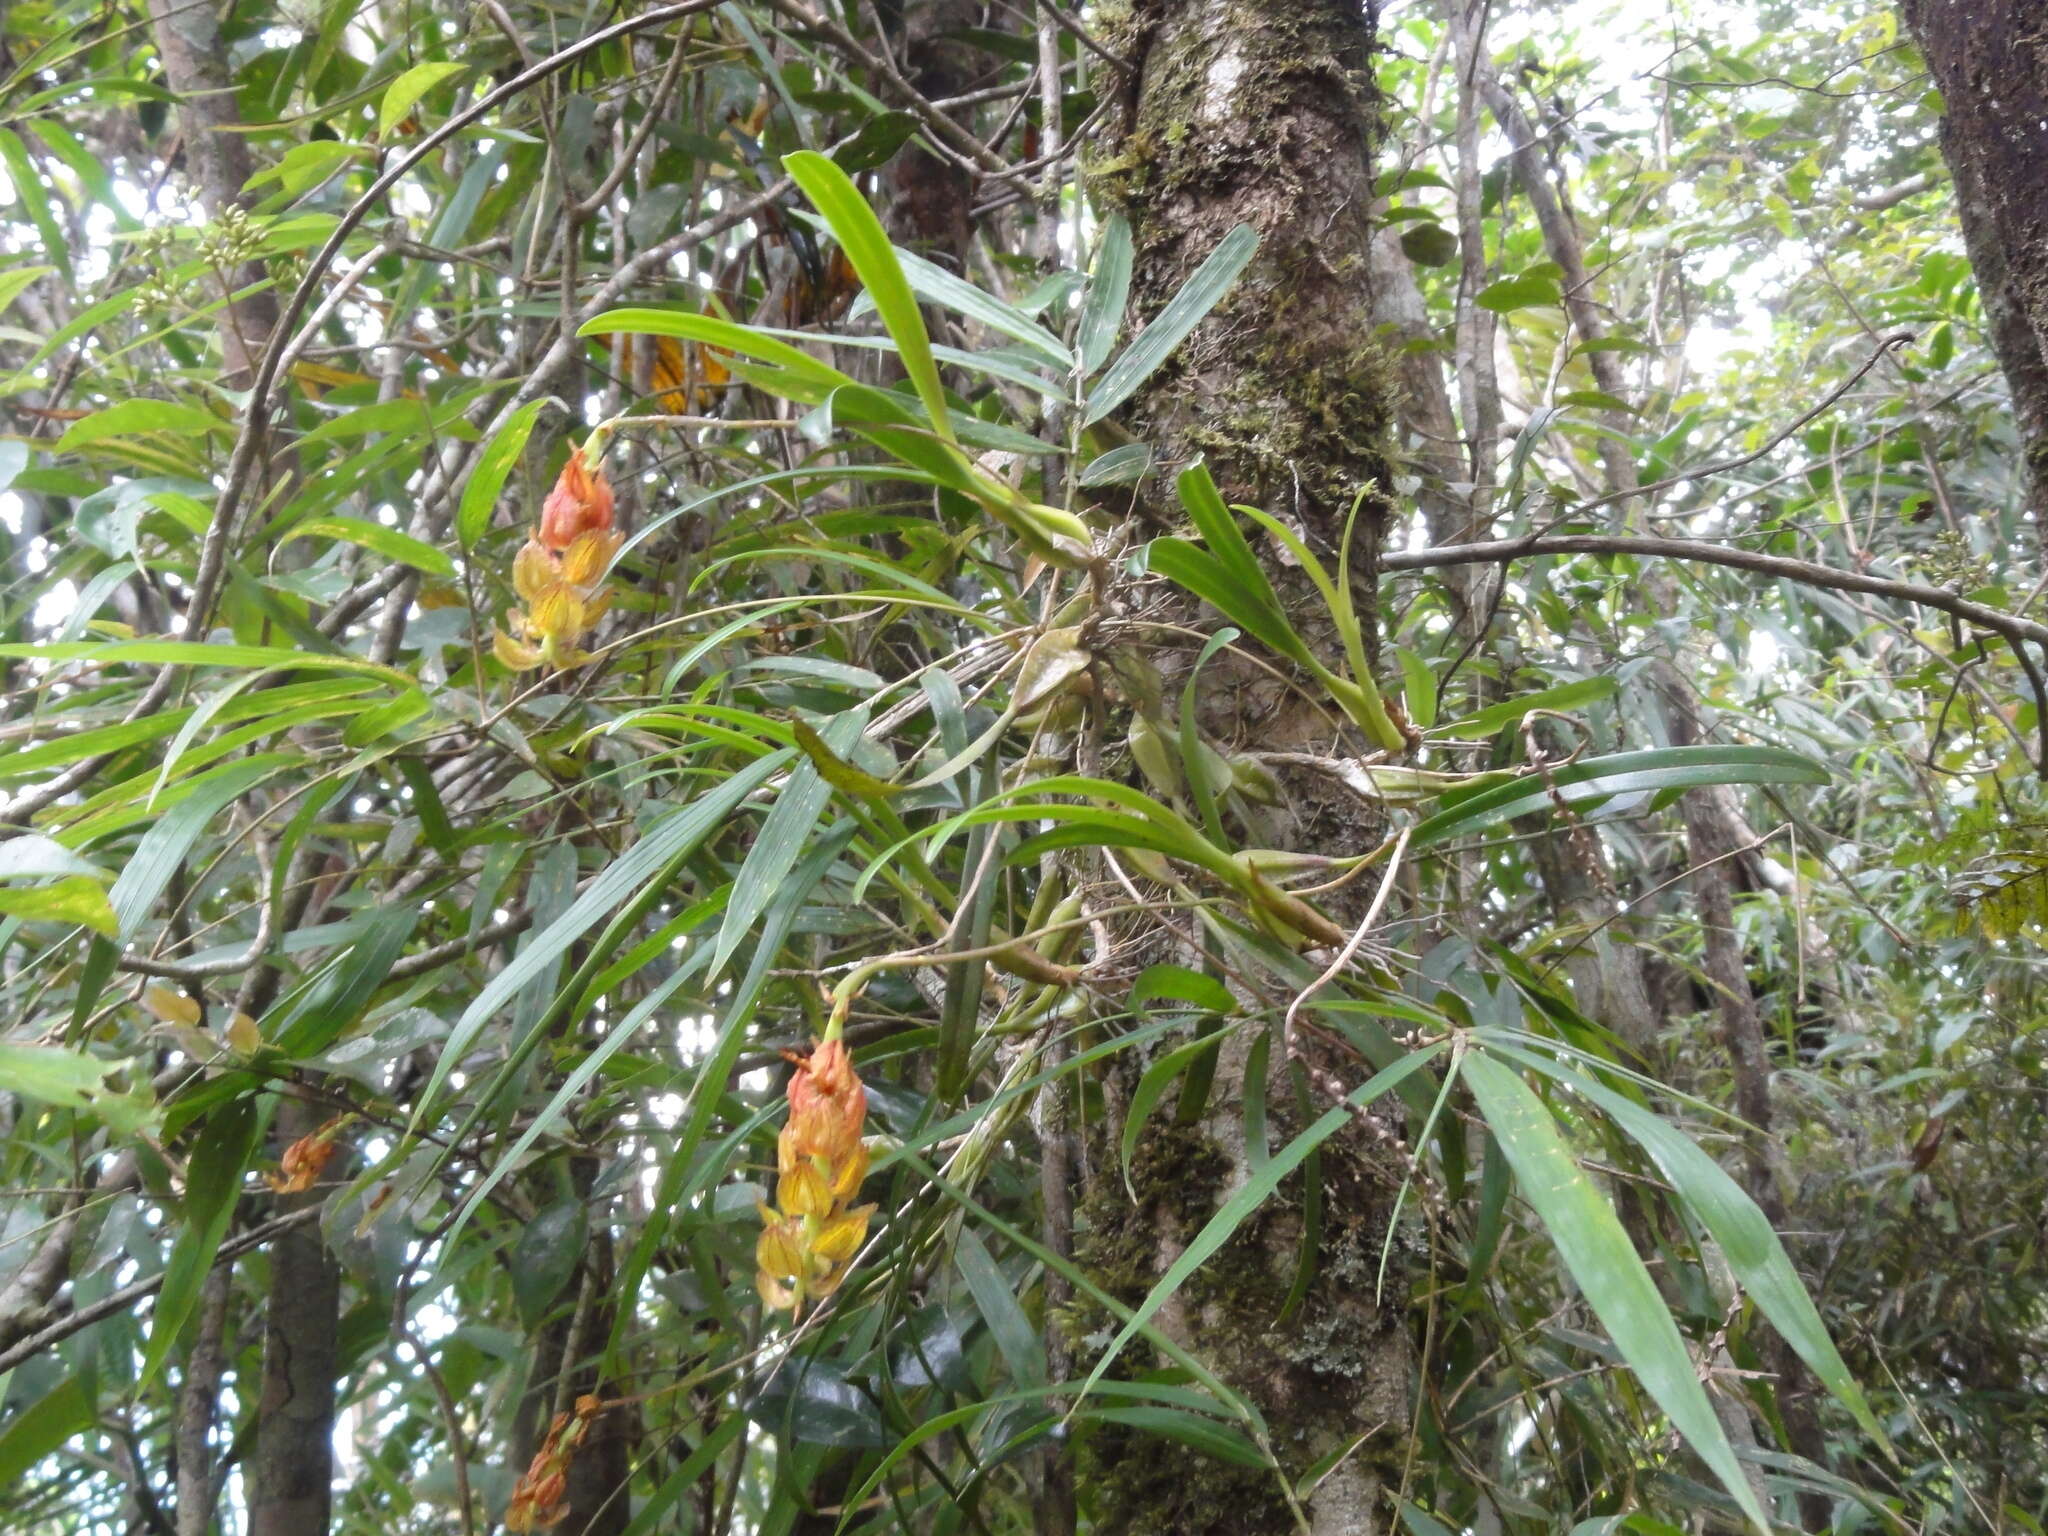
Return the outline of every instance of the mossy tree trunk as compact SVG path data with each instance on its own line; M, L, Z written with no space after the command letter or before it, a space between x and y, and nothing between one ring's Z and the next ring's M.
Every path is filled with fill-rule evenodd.
M1351 534L1351 565L1368 612L1381 527L1392 369L1375 342L1371 286L1374 7L1355 0L1138 0L1102 15L1106 43L1134 65L1106 142L1087 166L1095 197L1125 212L1134 232L1134 314L1154 315L1235 225L1249 222L1261 236L1258 254L1235 288L1134 403L1127 420L1160 456L1163 485L1187 461L1205 458L1229 502L1255 503L1294 522L1331 563L1361 492L1367 500ZM1254 1536L1301 1529L1346 1536L1392 1529L1390 1497L1409 1426L1413 1367L1401 1234L1380 1284L1399 1165L1391 1138L1357 1126L1332 1139L1159 1313L1160 1326L1258 1405L1291 1480L1327 1470L1294 1512L1275 1479L1151 1439L1097 1431L1084 1446L1093 1530ZM1205 1109L1190 1125L1154 1116L1134 1160L1135 1206L1118 1170L1113 1126L1077 1221L1077 1255L1117 1295L1141 1297L1250 1169L1245 1112L1247 1035L1225 1043ZM1367 744L1335 736L1329 709L1224 655L1205 671L1200 729L1221 748L1354 752ZM1284 800L1259 842L1325 853L1357 852L1380 841L1381 817L1310 774L1281 775ZM1278 1147L1328 1104L1299 1098L1274 1037L1266 1109L1271 1145ZM1373 892L1369 881L1333 900L1332 916L1355 921ZM1283 595L1307 598L1299 576L1275 558L1267 566ZM1314 644L1328 639L1314 602L1300 603L1300 623ZM1314 1062L1349 1085L1363 1076L1356 1059ZM1194 658L1153 650L1149 657L1168 675ZM1178 511L1165 499L1148 510L1169 522Z

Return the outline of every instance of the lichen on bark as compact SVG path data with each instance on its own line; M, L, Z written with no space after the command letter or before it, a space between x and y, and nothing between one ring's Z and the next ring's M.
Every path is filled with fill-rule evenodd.
M1292 521L1327 558L1340 546L1360 491L1383 489L1395 370L1375 338L1371 290L1374 8L1358 0L1123 0L1094 13L1110 48L1134 63L1104 142L1085 168L1094 198L1127 214L1133 237L1133 313L1155 316L1235 226L1250 223L1260 249L1238 282L1132 403L1125 420L1170 469L1203 457L1228 502L1256 504ZM1296 1483L1328 1457L1330 1469L1300 1499L1312 1536L1382 1532L1408 1426L1414 1353L1406 1304L1411 1243L1396 1239L1381 1273L1398 1172L1366 1129L1353 1125L1326 1142L1312 1166L1318 1218L1311 1245L1305 1167L1249 1218L1158 1312L1158 1327L1258 1407L1282 1471ZM1077 1221L1076 1256L1097 1282L1126 1302L1140 1301L1252 1167L1256 1152L1245 1144L1248 1029L1224 1037L1208 1102L1189 1125L1156 1114L1139 1142L1132 1203L1119 1170L1112 1112ZM1174 1443L1095 1427L1083 1440L1095 1530L1255 1536L1301 1529L1274 1473L1218 1464ZM1276 672L1225 651L1203 673L1197 724L1219 746L1276 749L1364 751L1323 703ZM1380 840L1383 818L1362 804L1281 774L1284 799L1260 844L1316 852L1363 852ZM1320 598L1269 542L1253 543L1305 640L1344 664ZM1349 543L1352 574L1373 652L1371 602L1385 503L1370 496ZM1276 1037L1262 1106L1276 1149L1304 1126ZM1173 696L1195 653L1162 638L1145 653ZM1107 1318L1071 1317L1079 1362L1101 1346ZM1215 614L1162 599L1180 632L1215 623ZM1356 922L1370 884L1331 897L1333 917ZM1303 1248L1313 1246L1309 1284L1295 1296ZM1356 1062L1318 1062L1340 1077Z
M1384 453L1392 393L1390 362L1374 337L1368 265L1372 206L1371 142L1376 118L1369 9L1337 0L1132 1L1106 8L1104 30L1138 69L1101 149L1086 166L1092 194L1130 214L1136 243L1133 292L1138 314L1155 314L1235 225L1247 221L1260 233L1260 251L1239 282L1145 393L1132 424L1172 460L1207 457L1227 497L1290 513L1328 547L1361 487L1385 484Z
M1398 1443L1407 1426L1411 1356L1405 1330L1407 1233L1395 1231L1385 1291L1379 1289L1390 1199L1398 1174L1358 1131L1345 1130L1322 1147L1317 1168L1321 1206L1308 1285L1294 1296L1308 1230L1304 1173L1294 1173L1160 1311L1160 1325L1169 1335L1196 1344L1206 1365L1260 1406L1286 1474L1295 1479L1365 1435L1358 1457L1361 1471ZM1243 1173L1244 1147L1215 1135L1220 1118L1242 1123L1242 1104L1233 1100L1194 1126L1155 1121L1139 1145L1131 1167L1132 1199L1115 1172L1097 1181L1077 1211L1076 1257L1111 1295L1128 1306L1141 1302L1167 1261L1193 1239ZM1101 1425L1081 1441L1082 1485L1095 1489L1092 1528L1105 1533L1183 1532L1238 1536L1297 1528L1271 1471L1226 1463L1171 1441ZM1116 1324L1106 1309L1081 1304L1060 1320L1084 1358L1101 1346ZM1316 1529L1370 1530L1371 1509L1325 1507ZM1271 1129L1276 1147L1302 1129L1290 1106L1276 1103ZM1328 1495L1371 1501L1369 1476L1331 1485ZM1095 1164L1112 1170L1117 1155L1105 1146Z

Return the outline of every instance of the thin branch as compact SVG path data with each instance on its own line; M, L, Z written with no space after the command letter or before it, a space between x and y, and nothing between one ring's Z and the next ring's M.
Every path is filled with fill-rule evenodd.
M1622 554L1717 565L1784 579L1808 586L1870 594L1918 604L1947 613L2018 643L2025 640L2048 647L2048 625L2019 617L1935 586L1834 568L1822 564L1702 541L1654 536L1544 533L1509 539L1486 541L1383 554L1382 571L1430 569L1471 564L1503 564L1540 555L1573 553Z
M165 1273L161 1273L125 1286L47 1326L0 1354L0 1373L4 1373L98 1321L126 1310L131 1304L153 1294L164 1283ZM310 1207L273 1220L221 1245L213 1261L219 1265L317 1219L321 1209Z
M1913 333L1901 331L1880 339L1875 349L1856 370L1815 405L1752 452L1685 471L1662 480L1630 488L1575 505L1569 510L1572 517L1639 496L1648 498L1678 486L1734 471L1761 459L1828 410L1864 378L1888 353L1917 339Z

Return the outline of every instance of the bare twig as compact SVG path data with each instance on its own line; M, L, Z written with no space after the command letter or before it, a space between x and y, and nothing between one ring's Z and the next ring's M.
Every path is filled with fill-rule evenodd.
M1776 577L1809 586L1862 593L1916 603L1957 617L2015 642L2028 641L2048 647L2048 626L1974 601L1939 587L1837 568L1813 562L1699 540L1614 534L1536 533L1521 537L1384 554L1380 559L1383 571L1427 569L1473 564L1499 564L1542 555L1572 553L1624 554L1718 565Z

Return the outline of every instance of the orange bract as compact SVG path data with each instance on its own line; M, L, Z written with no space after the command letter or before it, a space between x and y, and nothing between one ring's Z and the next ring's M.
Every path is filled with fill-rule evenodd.
M353 1116L345 1113L336 1116L316 1130L290 1144L281 1156L279 1172L264 1175L273 1191L280 1194L299 1193L312 1188L334 1154L337 1135Z
M593 530L609 530L613 525L614 495L602 467L586 468L583 449L579 446L571 451L555 485L544 502L537 540L547 549L560 552L569 548L581 535Z
M590 1423L605 1408L602 1399L588 1394L577 1398L573 1413L556 1414L543 1442L526 1471L518 1478L503 1520L507 1531L524 1533L550 1528L567 1516L567 1475L576 1451L587 1436Z

